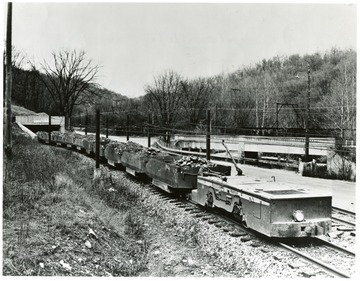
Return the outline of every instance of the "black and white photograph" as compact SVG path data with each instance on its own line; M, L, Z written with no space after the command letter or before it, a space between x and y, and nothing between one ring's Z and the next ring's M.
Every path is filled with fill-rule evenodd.
M358 4L354 1L166 1L80 1L15 1L2 3L3 44L2 187L1 276L5 279L24 277L43 277L231 278L243 279L256 278L314 278L359 278L358 244L356 230L356 213L358 194L356 187L357 74Z

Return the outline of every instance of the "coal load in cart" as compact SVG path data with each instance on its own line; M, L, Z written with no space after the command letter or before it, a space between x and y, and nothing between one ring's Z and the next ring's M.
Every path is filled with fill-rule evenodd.
M51 140L58 146L63 147L67 145L64 142L65 134L60 132L52 132L51 135Z
M311 237L326 234L331 230L331 214L332 198L331 194L316 192L296 186L252 179L245 177L228 177L226 182L217 177L198 177L198 188L191 193L191 199L204 206L221 208L233 214L234 217L248 227L258 232L270 237Z
M84 135L78 135L74 140L74 144L76 148L76 150L81 151L79 152L83 152L85 151L85 147L84 146L83 141L85 137Z
M63 140L67 147L70 148L76 148L76 142L75 144L76 139L82 139L82 135L75 133L64 133L64 135Z
M96 154L96 136L94 135L85 135L83 141L83 146L86 151L87 154L92 155ZM110 139L104 137L100 137L100 148L99 153L100 157L104 157L104 153L105 147L110 141Z
M83 146L85 150L88 155L92 155L93 153L93 148L95 145L95 136L93 135L88 135L84 137L83 142Z
M49 141L49 137L47 132L41 131L39 131L35 134L37 134L37 138L40 143L48 143Z
M111 140L105 137L100 137L99 144L99 156L102 158L106 157L105 156L105 149L107 145L110 141ZM93 145L93 152L96 156L96 142L94 142Z
M178 157L174 156L167 160L159 158L151 158L146 165L146 173L152 180L153 184L169 193L188 194L192 190L197 188L197 179L199 174L210 174L220 176L230 175L231 167L214 164L201 158L193 156L189 157Z
M115 141L111 141L106 147L104 152L105 156L109 164L115 167L117 166L121 166L121 158L122 154L126 147L126 144L122 142Z
M170 157L167 153L160 152L160 150L153 148L147 148L139 144L132 142L127 142L123 152L121 156L121 163L125 168L127 173L137 176L146 175L146 165L149 160L154 157L158 157L164 159L170 159L171 155Z

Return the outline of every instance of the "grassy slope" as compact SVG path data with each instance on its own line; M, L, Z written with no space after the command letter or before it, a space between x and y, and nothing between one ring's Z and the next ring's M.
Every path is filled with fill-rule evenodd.
M12 105L12 114L15 116L32 115L39 115L39 114L33 111L27 109L23 107L15 105Z
M111 188L111 183L105 179L93 181L93 163L82 156L69 151L45 146L37 143L20 134L18 129L14 129L15 133L14 138L13 161L6 166L3 194L3 275L41 275L104 276L135 276L145 269L147 250L144 243L140 243L143 233L141 226L131 214L131 208L126 208L114 211L107 203L113 199L112 194L104 187ZM131 200L136 199L136 195L129 193L122 195L121 203L126 207ZM113 226L109 221L116 218L118 223ZM91 230L96 233L96 237L91 234Z

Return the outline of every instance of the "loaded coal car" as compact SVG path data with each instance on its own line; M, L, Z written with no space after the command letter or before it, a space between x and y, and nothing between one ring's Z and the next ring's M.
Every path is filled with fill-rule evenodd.
M184 195L186 195L197 187L198 174L203 174L230 175L231 169L229 166L217 165L204 159L194 156L189 157L169 156L167 157L156 157L150 158L146 165L146 173L152 180L152 184L164 190L169 193Z
M99 140L99 155L102 160L105 160L105 151L106 147L110 141L110 139L105 137L103 137L101 136ZM93 150L93 154L97 155L96 154L96 142L94 139L92 148Z
M147 163L146 166L146 173L152 180L152 184L164 190L169 193L176 193L180 194L182 193L186 194L193 189L197 188L197 178L200 167L199 166L185 165L177 165L175 156L168 159L151 158Z
M134 142L128 141L126 144L126 146L123 151L121 157L121 163L125 168L126 172L134 176L140 176L145 175L146 169L145 167L148 160L149 160L149 156L147 152L145 147L141 145Z
M51 134L51 144L56 144L59 146L64 146L63 141L63 135L61 132L57 131L52 131ZM43 131L39 131L35 134L37 134L37 138L39 142L49 144L49 137L48 132Z
M109 165L116 167L120 167L121 165L121 156L123 152L125 147L125 143L116 141L110 141L110 143L106 145L105 151L104 152L105 158L106 158Z
M147 170L146 166L150 159L155 158L162 159L166 160L172 158L166 153L164 153L157 149L153 148L147 148L139 144L131 142L127 142L123 152L121 156L121 163L125 168L126 172L135 176L143 176L147 175Z
M72 148L76 149L77 148L76 141L78 139L82 139L82 136L80 134L68 132L66 133L64 133L63 141L66 145L68 148Z
M134 153L134 156L137 160L135 166L136 171L143 173L143 166L137 162L139 157L137 153L141 151L145 151L146 148L139 144L129 141L125 143L116 141L110 141L106 146L104 153L105 157L109 165L116 167L125 167L122 162L121 159L124 152ZM128 156L128 157L124 158L125 164L130 169L134 164L134 160L130 159L132 155ZM128 174L130 171L128 168ZM131 174L135 174L132 171Z
M82 135L76 135L78 136L74 139L74 143L76 150L78 150L80 152L85 152L86 150L84 146L83 141L86 136Z
M232 213L235 218L240 221L246 226L258 232L270 237L282 238L297 237L310 237L328 233L331 229L331 214L332 198L331 194L325 193L313 192L308 189L300 188L296 186L283 185L278 183L251 179L244 176L240 177L227 177L226 181L218 177L198 177L198 184L197 188L191 192L191 199L200 204L211 208L216 207L220 208Z
M93 155L93 151L95 144L95 135L87 135L83 138L82 142L83 148L84 146L85 152L89 155Z
M51 142L57 145L58 146L65 146L64 139L63 141L64 134L60 132L56 131L57 132L51 132Z
M47 132L41 131L39 131L35 134L37 134L37 138L40 143L47 143L48 145L49 141L49 137Z

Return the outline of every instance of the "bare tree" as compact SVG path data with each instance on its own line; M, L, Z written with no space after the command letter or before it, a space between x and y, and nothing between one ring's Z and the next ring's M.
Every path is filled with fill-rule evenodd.
M181 95L181 77L176 73L170 70L165 72L157 77L154 78L154 85L148 85L145 87L146 97L146 101L149 105L151 110L159 117L159 121L160 125L170 130L176 120L176 117L179 112L180 107ZM169 141L169 136L167 136L165 141Z
M340 62L337 67L338 71L338 76L332 81L329 94L323 97L323 100L318 103L326 108L326 113L323 115L332 126L340 131L340 137L343 139L356 139L356 64L356 54L352 54L349 58Z
M19 70L22 69L23 63L25 59L25 57L22 52L18 50L13 46L11 48L11 54L12 80L17 80L17 75ZM5 95L6 83L5 85L6 79L6 74L7 70L6 63L6 50L4 50L3 57L3 97L4 97L3 101L5 102Z
M191 80L181 81L182 89L182 103L185 110L187 116L189 116L190 127L195 127L199 122L202 117L206 119L206 111L210 105L214 95L214 89L215 85L211 79L199 78L198 79L190 81Z
M83 104L92 100L97 93L94 80L95 81L99 68L97 65L93 65L91 60L86 60L84 51L68 50L56 52L52 52L53 64L51 67L49 63L45 62L41 65L41 71L45 72L45 77L39 73L39 77L49 93L60 113L65 116L65 125L66 129L70 129L70 119L75 106ZM32 65L35 71L34 63Z

